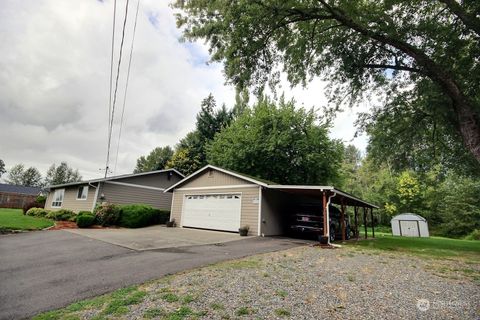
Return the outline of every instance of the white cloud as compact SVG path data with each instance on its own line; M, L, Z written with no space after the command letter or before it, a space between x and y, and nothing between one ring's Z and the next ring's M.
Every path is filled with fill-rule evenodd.
M17 163L36 166L44 173L53 162L67 161L74 167L79 169L85 179L101 176L100 168L104 166L106 153L112 10L112 2L36 0L23 1L3 0L0 15L0 40L4 49L0 53L0 158L10 167ZM220 104L233 105L234 89L225 85L221 65L205 65L209 52L202 43L179 43L180 33L176 28L173 12L166 1L143 0L140 8L120 151L116 173L127 173L133 170L136 158L157 146L174 144L194 127L195 117L202 99L212 92ZM116 113L116 125L120 117L136 2L132 1L127 26ZM297 89L285 91L307 107L325 105L321 83L313 81L308 90ZM353 137L352 114L346 113L338 117L332 136L347 140ZM117 53L125 2L118 1L117 14ZM112 153L115 159L118 124L113 134ZM356 144L364 147L364 142L357 140Z

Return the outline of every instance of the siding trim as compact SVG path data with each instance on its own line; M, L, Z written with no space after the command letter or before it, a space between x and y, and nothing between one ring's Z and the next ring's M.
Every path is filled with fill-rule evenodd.
M261 216L262 210L261 210L263 202L262 199L262 188L263 187L259 186L259 190L258 215L258 230L257 235L259 236L263 236L263 234L261 234L261 224L262 220Z
M256 186L251 184L250 184L248 185L230 185L218 186L198 187L176 188L178 189L175 190L182 191L191 191L215 189L222 189L241 188L250 188Z
M117 185L120 185L125 186L138 188L154 190L163 191L166 189L162 188L148 186L135 184L120 182L108 181L103 182L105 183Z
M173 191L172 195L172 199L171 203L170 212L169 221L173 220L172 219L172 215L173 209L175 198L175 194Z

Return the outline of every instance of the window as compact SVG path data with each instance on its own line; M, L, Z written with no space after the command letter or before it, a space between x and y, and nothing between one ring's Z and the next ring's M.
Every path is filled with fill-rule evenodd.
M53 196L52 207L61 207L63 202L65 189L56 189Z
M77 193L77 200L85 200L87 199L88 191L88 186L80 186Z

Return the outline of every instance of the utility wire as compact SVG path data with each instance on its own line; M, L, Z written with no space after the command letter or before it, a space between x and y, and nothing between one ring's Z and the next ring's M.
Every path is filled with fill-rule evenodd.
M111 112L112 106L112 96L113 76L113 72L114 50L115 37L116 17L116 6L117 2L118 1L114 0L113 17L112 35L111 48L110 74L109 91L109 97L108 116L108 120L107 135L110 135L111 128L110 127ZM106 177L108 169L108 149L107 152L107 156L105 172L105 177ZM108 142L107 144L107 150L108 148Z
M111 141L113 130L113 125L115 109L118 87L119 76L122 58L123 47L125 34L125 30L128 14L128 10L129 0L126 1L125 13L122 31L122 36L120 46L119 56L116 75L115 88L113 96L113 102L111 112L110 124L110 128L108 138L107 156L105 172L105 178L108 174L110 155Z
M114 174L115 174L117 166L118 161L119 149L122 131L124 118L125 109L126 103L127 93L129 81L131 65L135 38L137 23L139 8L140 0L137 0L137 4L133 33L129 59L125 89L124 93L123 104L120 123L119 133L118 137L116 154L114 170Z

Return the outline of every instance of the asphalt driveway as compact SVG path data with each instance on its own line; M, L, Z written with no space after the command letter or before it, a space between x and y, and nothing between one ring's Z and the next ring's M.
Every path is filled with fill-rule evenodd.
M225 260L238 258L259 253L281 250L305 244L305 242L288 239L250 237L246 239L215 244L176 247L139 251L65 231L35 232L0 236L0 319L20 319L30 317L40 312L59 308L78 300L88 298L120 288L181 271L198 267Z

